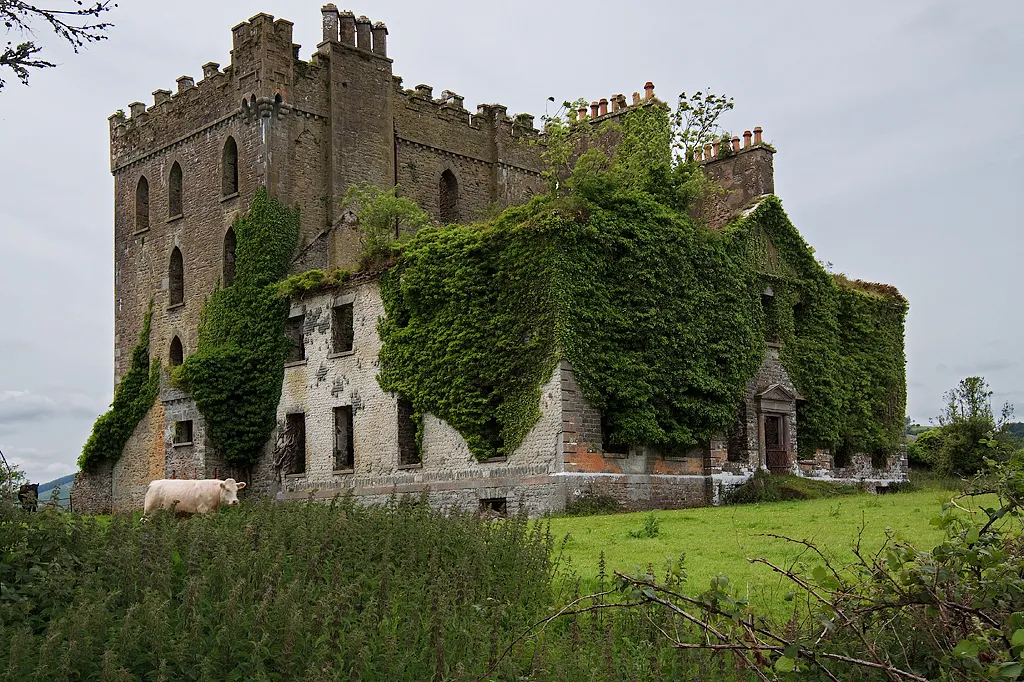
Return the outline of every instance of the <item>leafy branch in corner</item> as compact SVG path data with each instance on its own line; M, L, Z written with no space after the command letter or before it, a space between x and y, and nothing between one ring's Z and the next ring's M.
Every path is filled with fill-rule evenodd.
M34 36L33 23L47 24L60 39L70 44L75 53L87 45L107 39L106 31L114 24L99 20L103 14L118 6L110 0L99 0L87 6L80 0L76 0L77 8L67 10L42 8L20 0L0 0L0 18L9 34L13 31L22 35ZM28 85L31 69L54 68L56 64L39 56L43 48L31 39L17 44L9 40L0 53L0 67L10 68L23 84ZM0 76L0 91L6 82Z
M709 90L706 92L698 91L689 96L684 92L680 94L676 110L673 114L673 123L676 133L676 147L684 151L685 160L689 161L693 160L696 150L719 139L721 135L718 121L722 114L734 108L734 99L725 95L716 95Z

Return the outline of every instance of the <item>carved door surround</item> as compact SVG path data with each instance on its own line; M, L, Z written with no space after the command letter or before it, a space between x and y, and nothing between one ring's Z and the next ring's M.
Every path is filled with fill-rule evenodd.
M776 383L770 385L756 394L759 444L759 467L779 474L792 473L794 459L794 431L796 423L796 401L802 397L780 384Z

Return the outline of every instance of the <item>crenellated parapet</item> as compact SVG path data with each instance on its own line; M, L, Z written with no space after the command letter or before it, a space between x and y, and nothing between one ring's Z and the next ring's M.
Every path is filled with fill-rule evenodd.
M281 119L297 106L301 113L326 116L325 106L318 106L317 84L321 79L322 66L315 61L305 62L298 58L299 45L292 43L292 22L261 13L232 28L231 63L222 70L218 62L211 61L202 65L202 79L197 81L191 74L178 77L174 90L160 88L152 92L152 105L137 101L128 105L128 114L121 110L109 117L112 170L116 171L151 154L160 152L235 119L248 124L271 118Z

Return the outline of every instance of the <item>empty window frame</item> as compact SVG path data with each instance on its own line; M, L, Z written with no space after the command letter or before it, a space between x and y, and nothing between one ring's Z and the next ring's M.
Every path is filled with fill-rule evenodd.
M304 341L304 315L299 315L288 319L285 330L289 345L286 360L288 362L298 362L306 359Z
M304 413L292 413L286 415L286 438L289 443L288 463L287 474L304 474L306 470L306 426Z
M612 431L610 425L606 419L602 416L601 422L602 442L602 449L605 454L624 456L628 455L629 451L628 444L611 443L612 435Z
M399 466L405 466L419 464L421 460L420 452L416 441L417 422L415 418L415 411L411 402L400 397L397 402L399 461Z
M184 284L183 257L179 247L174 247L171 253L168 272L168 302L170 306L176 306L184 303Z
M354 331L353 322L353 303L347 303L333 307L331 324L332 332L332 353L341 353L348 352L353 350Z
M170 366L179 366L183 364L184 357L182 344L178 336L174 336L171 341L169 351L169 362Z
M168 218L180 217L183 213L183 179L181 166L178 162L174 162L169 173L168 186Z
M222 155L222 196L230 196L238 193L238 152L237 145L233 137L229 136L225 143Z
M233 228L229 228L225 235L224 244L223 267L223 282L225 287L232 285L236 274L236 256L237 240Z
M193 442L193 420L174 421L173 445L187 445Z
M149 197L149 184L146 177L142 176L139 180L137 187L135 201L135 231L140 232L149 229L150 214Z
M354 466L353 410L351 406L334 407L334 470L338 471L353 470Z
M486 498L479 501L479 511L483 514L495 514L503 516L507 515L507 498Z
M458 182L454 174L451 170L445 170L440 177L439 188L440 219L443 224L456 223L460 221L459 189Z

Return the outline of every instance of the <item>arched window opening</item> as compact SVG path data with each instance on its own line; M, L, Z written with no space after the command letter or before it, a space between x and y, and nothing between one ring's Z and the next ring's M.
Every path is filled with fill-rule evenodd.
M148 181L144 175L139 180L136 193L135 210L135 229L139 232L149 229L149 188Z
M173 163L169 176L168 205L168 217L176 217L183 214L182 205L182 169L178 162Z
M232 228L229 228L225 236L224 243L223 274L223 283L225 287L231 286L235 278L236 272L236 236Z
M168 284L169 290L169 305L174 306L184 303L184 284L183 261L182 253L177 246L172 251L170 260Z
M237 145L233 137L228 137L225 143L222 156L222 192L223 196L229 196L238 192L238 152Z
M179 366L183 364L184 357L182 344L178 336L174 336L170 344L169 357L169 362L170 366Z
M442 174L439 182L440 202L440 219L443 224L457 223L460 219L459 198L459 191L457 179L451 170L445 170Z

